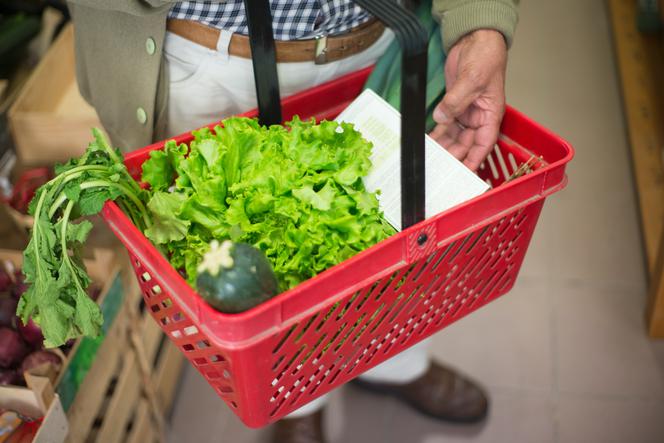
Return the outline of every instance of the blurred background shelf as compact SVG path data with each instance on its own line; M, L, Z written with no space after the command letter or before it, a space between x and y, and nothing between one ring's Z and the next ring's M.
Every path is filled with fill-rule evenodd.
M664 2L625 0L609 0L609 6L616 56L621 82L624 109L640 210L642 234L650 277L650 296L647 310L648 332L651 337L664 337L664 244L662 234L664 223L664 48L661 28L656 30L651 21L649 26L644 26L643 8L654 8L657 16L662 13Z

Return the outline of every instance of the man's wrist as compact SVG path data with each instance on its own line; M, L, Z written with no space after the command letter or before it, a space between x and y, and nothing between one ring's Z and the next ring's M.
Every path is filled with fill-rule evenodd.
M455 45L463 41L477 41L492 42L501 41L505 46L506 51L507 49L507 41L502 33L494 29L488 29L482 28L471 31L460 37L455 43Z
M451 47L463 37L477 30L493 30L503 35L506 45L510 47L518 19L517 9L514 2L510 1L484 0L463 2L448 10L437 11L436 7L444 2L434 2L434 15L440 16L444 51L448 53Z

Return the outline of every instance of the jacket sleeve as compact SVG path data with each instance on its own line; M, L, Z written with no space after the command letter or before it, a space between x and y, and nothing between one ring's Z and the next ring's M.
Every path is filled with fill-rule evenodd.
M101 10L120 12L126 13L137 16L148 15L162 12L170 7L179 0L68 0L68 2L74 4ZM212 0L215 2L221 3L227 0Z
M443 46L446 53L462 36L479 29L493 29L502 33L508 46L511 46L513 36L518 20L518 5L520 0L433 0L432 9L432 14L441 24Z

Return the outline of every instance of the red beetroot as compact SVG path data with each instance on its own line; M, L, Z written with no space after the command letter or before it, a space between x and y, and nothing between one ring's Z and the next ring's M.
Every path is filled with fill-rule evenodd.
M24 281L23 275L18 271L15 276L16 280L15 284L11 288L11 293L14 298L18 300L24 292L28 290L28 285Z
M24 340L31 346L35 348L41 348L43 343L44 339L41 329L32 319L29 319L27 324L24 325L22 321L18 317L16 320L17 325L17 329Z
M8 294L0 294L0 326L9 327L13 327L13 323L17 306L17 300L12 297Z
M54 353L47 350L38 350L29 354L23 361L20 366L21 374L32 369L37 367L43 364L48 363L52 364L55 368L58 373L62 366L62 361L60 357Z
M12 283L12 280L9 275L6 271L1 265L0 268L0 292L3 292L8 291Z
M20 376L16 370L12 369L0 369L0 386L7 385L20 385L22 381Z
M19 335L19 333L7 327L0 327L0 367L7 368L19 363L28 352L29 348Z
M99 297L101 294L101 289L98 285L92 284L89 290L89 295L92 300L97 301Z

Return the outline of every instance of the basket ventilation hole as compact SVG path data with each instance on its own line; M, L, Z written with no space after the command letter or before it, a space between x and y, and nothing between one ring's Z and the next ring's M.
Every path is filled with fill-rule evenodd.
M176 331L172 331L171 333L172 337L177 339L182 338L182 333L178 330L174 330Z
M184 329L184 333L186 336L190 336L198 333L198 331L197 327L192 325L185 328Z
M213 356L209 357L210 361L213 362L222 362L226 360L220 355L211 355Z
M181 347L186 351L189 352L194 350L194 346L191 344L185 344ZM177 331L176 331L174 332L179 332Z
M151 280L152 278L148 272L144 272L141 276L141 278L143 282L147 282Z
M208 341L206 340L201 340L197 342L196 347L199 349L204 349L209 347L210 345Z
M517 163L515 159L513 154L511 153L512 152L508 153L508 160L511 167L512 172L516 171L518 168Z
M154 285L152 288L152 293L156 295L161 294L162 292L162 290L160 286L158 285Z
M184 318L185 318L183 314L179 312L176 312L172 317L173 322L178 322L184 320Z
M487 161L491 170L491 171L493 178L497 180L499 177L498 170L494 161L493 156L494 155L491 155L487 157Z
M229 371L228 370L224 370L223 373L223 377L227 379L230 379L231 377L231 375Z
M494 145L494 150L498 161L498 165L499 165L502 173L502 177L501 178L505 181L509 179L510 174L506 165L506 163L503 156L502 151L498 145Z
M201 357L197 358L196 358L193 360L195 364L200 365L206 364L207 362L207 360L205 358Z
M233 392L233 391L230 387L226 386L221 386L218 388L218 392L223 395L224 394L229 394Z

